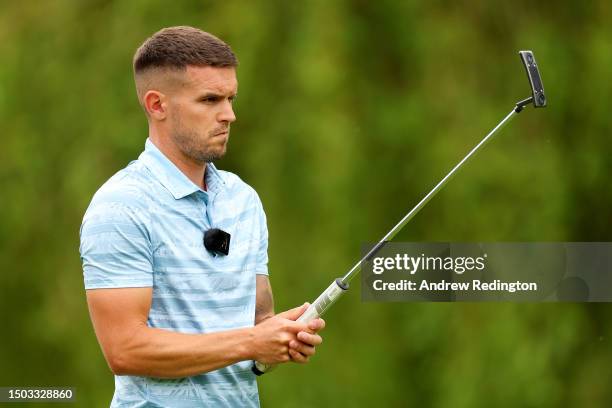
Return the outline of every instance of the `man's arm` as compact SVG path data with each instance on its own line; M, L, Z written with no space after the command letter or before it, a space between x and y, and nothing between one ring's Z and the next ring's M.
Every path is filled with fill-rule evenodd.
M293 362L304 363L308 362L310 357L315 354L315 346L322 344L322 338L317 333L325 327L325 320L318 318L308 323L308 329L300 331L295 338L289 342L289 348L288 352ZM256 299L255 322L256 325L274 316L274 306L272 289L267 275L259 274L256 277Z
M267 275L257 274L256 277L256 298L255 321L255 325L256 325L269 318L274 316L274 303L272 289Z
M87 299L90 313L96 334L111 370L117 375L134 375L164 378L176 378L199 374L217 369L244 360L257 360L267 364L275 364L289 361L288 344L295 339L299 331L308 330L307 325L295 321L305 310L304 305L279 314L252 328L239 329L207 334L186 334L148 327L147 320L152 300L152 288L119 288L117 289L95 289L87 290Z

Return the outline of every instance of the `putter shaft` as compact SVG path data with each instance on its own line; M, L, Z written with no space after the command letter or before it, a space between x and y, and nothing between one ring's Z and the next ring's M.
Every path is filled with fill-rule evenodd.
M462 166L482 147L491 139L493 135L507 123L512 116L519 112L517 105L507 116L477 144L438 184L412 209L362 258L343 276L341 280L344 285L348 285L360 269L363 262L369 259L374 254L388 241L394 238L397 233L402 230L405 225L438 193L457 171Z

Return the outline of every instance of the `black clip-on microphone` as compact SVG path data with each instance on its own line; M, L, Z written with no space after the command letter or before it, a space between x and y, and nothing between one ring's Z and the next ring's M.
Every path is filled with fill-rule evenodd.
M230 240L231 236L230 234L220 229L216 228L212 228L205 232L203 240L205 248L212 253L217 254L228 255L229 253Z

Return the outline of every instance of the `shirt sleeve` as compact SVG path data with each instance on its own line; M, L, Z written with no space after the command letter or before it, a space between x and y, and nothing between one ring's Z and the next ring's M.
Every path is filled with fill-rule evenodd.
M258 247L258 251L256 257L256 274L269 275L268 266L268 234L267 221L265 213L261 201L257 195L257 204L258 206L257 213L260 229L260 241Z
M84 217L80 232L80 252L83 265L85 289L135 287L153 287L153 267L151 242L146 220L148 212L137 205L109 200L98 200L94 199Z

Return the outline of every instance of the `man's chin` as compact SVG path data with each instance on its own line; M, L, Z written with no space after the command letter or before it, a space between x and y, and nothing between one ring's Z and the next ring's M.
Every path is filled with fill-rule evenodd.
M224 146L223 148L213 152L207 152L209 153L201 156L203 162L213 162L220 159L224 157L226 153L226 147Z

